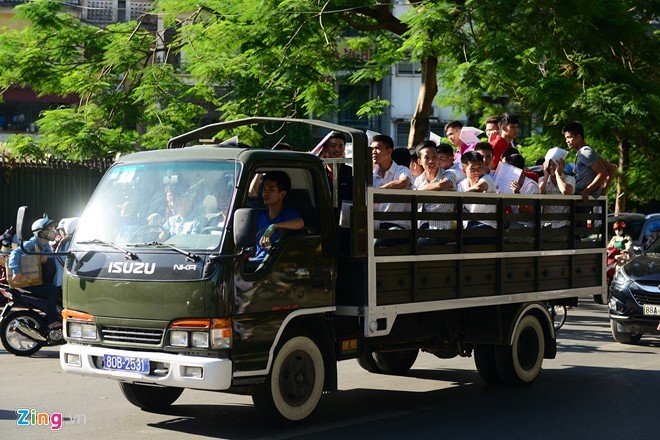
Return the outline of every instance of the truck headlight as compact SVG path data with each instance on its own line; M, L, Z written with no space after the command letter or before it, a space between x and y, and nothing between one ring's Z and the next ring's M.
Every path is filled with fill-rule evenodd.
M203 348L209 348L209 336L208 332L194 331L191 336L192 347Z
M188 347L188 331L182 331L176 330L178 331L170 331L170 343L172 346L183 347Z
M74 322L69 321L67 324L67 333L68 337L80 339L85 339L94 340L97 338L96 325L92 323L88 323Z

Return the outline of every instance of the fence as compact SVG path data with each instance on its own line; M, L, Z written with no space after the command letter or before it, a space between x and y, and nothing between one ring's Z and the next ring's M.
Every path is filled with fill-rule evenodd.
M75 162L60 160L17 162L0 157L0 226L1 232L16 222L16 214L18 207L25 205L29 207L27 218L28 224L45 213L56 222L65 217L79 216L103 174L111 164L112 160L93 160L81 162Z

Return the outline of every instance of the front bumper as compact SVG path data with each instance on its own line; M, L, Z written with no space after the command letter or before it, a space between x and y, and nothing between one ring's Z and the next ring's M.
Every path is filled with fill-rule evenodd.
M68 343L60 348L60 364L65 372L87 376L108 378L128 382L152 384L164 386L205 390L226 390L231 386L233 365L231 360L224 358L210 358L159 352L139 351L132 351ZM124 371L116 371L103 369L103 358L105 354L149 359L150 364L158 366L157 371L152 370L148 373L143 373ZM193 377L185 373L189 368L201 368L202 373L200 377Z
M624 327L627 332L649 334L660 334L660 316L656 316L644 315L643 308L643 304L660 304L660 291L657 286L641 285L633 281L623 284L613 283L610 287L609 312L609 317Z

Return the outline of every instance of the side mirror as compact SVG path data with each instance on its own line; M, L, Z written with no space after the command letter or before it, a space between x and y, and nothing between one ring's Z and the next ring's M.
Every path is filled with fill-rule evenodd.
M234 211L233 222L233 232L235 244L243 249L251 246L255 244L257 230L256 225L256 210L249 208L241 208Z
M16 235L20 243L23 239L24 233L24 221L27 211L27 206L22 206L18 208L16 220Z

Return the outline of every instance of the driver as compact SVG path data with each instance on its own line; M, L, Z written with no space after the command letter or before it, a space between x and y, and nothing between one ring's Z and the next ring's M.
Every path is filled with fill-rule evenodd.
M262 181L262 196L264 203L268 209L267 211L259 211L257 215L257 227L256 254L252 261L263 261L271 247L281 239L282 230L299 230L304 228L305 224L299 212L295 209L284 206L284 200L291 186L289 175L282 171L271 171L264 174Z
M24 287L21 287L28 291L33 295L47 300L46 312L49 325L49 329L53 329L62 328L62 324L58 317L56 306L60 291L53 283L53 278L55 274L55 264L52 256L42 255L38 255L39 262L42 266L42 284ZM57 232L52 221L46 216L35 221L32 225L31 229L33 233L33 237L22 245L29 252L39 252L52 253L53 250L49 242L55 239ZM20 284L25 281L25 277L21 269L21 257L27 255L19 246L11 252L9 259L8 266L12 272L12 283Z

